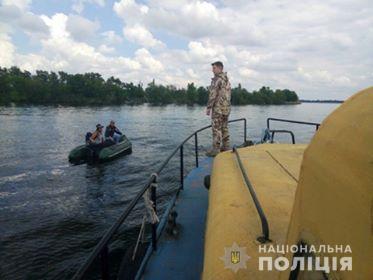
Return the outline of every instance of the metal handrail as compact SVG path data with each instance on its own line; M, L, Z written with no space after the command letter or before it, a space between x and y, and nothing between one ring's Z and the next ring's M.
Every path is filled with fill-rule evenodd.
M102 276L103 279L109 279L108 250L108 243L116 232L126 219L147 190L152 186L152 199L155 206L156 202L156 190L153 183L156 183L159 175L176 153L180 150L180 189L183 189L184 169L184 154L183 152L184 144L194 137L195 143L195 153L196 167L200 166L199 165L198 142L198 133L210 128L213 125L208 125L197 130L182 141L163 162L155 173L152 174L145 185L137 194L117 220L103 236L92 252L88 257L85 262L74 275L72 279L77 280L82 279L98 256L101 256ZM152 228L152 246L153 250L156 250L156 245L157 239L156 235L157 233L156 229L157 225L153 223ZM229 123L244 121L244 143L247 139L247 122L245 118L240 118L238 119L230 120Z
M286 133L290 134L292 140L292 144L295 144L295 137L293 132L289 130L269 130L269 131L271 134L271 143L275 142L274 141L274 137L275 133Z
M269 227L268 222L261 205L257 197L254 189L251 183L245 170L242 162L237 149L236 147L233 147L233 151L235 154L242 174L246 185L248 188L256 208L261 221L262 231L262 236L260 236L256 239L260 242L263 243L270 241L269 236Z
M280 130L270 129L270 121L274 121L291 123L307 125L311 125L316 127L316 131L319 129L320 123L308 122L292 120L287 119L275 118L267 118L267 129L271 134L271 141L273 144L275 132L276 133L289 133L292 139L292 144L295 144L295 137L293 132L289 130Z
M284 122L300 124L316 126L316 130L318 130L320 123L308 122L298 121L286 119L276 118L267 118L267 129L270 130L270 121L275 121Z

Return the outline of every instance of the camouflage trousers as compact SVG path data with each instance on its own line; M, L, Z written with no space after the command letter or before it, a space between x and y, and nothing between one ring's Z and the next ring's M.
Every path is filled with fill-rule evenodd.
M228 123L228 119L229 115L225 115L216 113L212 113L212 131L213 145L213 149L219 151L222 149L228 149L229 147L229 136Z

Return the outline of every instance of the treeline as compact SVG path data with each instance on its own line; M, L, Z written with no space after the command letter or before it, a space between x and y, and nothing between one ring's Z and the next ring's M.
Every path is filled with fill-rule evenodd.
M155 105L174 104L184 104L191 105L195 104L206 105L208 97L208 87L197 87L192 83L188 84L186 88L179 89L173 86L168 86L158 85L153 82L149 84L145 87L141 84L126 83L117 78L111 77L105 80L99 73L69 74L61 71L57 73L39 70L34 75L27 71L22 71L18 67L4 68L0 68L0 105L17 104L44 105L70 105L74 106L87 105L114 105L129 104L133 105L147 103ZM232 89L232 105L261 104L285 104L298 102L298 97L296 93L287 89L281 90L273 90L268 87L263 87L257 91L250 92L238 85L239 86Z

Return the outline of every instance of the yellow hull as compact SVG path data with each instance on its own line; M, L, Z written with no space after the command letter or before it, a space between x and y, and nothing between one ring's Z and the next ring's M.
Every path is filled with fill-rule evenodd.
M324 279L325 275L330 279L373 279L373 94L373 87L356 94L339 107L324 121L308 147L301 145L267 144L238 149L244 166L268 220L271 240L264 246L293 246L301 243L316 246L317 252L312 252L312 257L331 258L352 257L352 269L341 269L341 265L338 261L338 270L330 267L330 271L300 271L297 279ZM295 257L291 251L265 253L258 248L262 245L256 240L261 234L261 226L259 217L251 196L243 178L234 154L228 151L217 156L214 162L209 193L209 204L205 242L204 265L202 279L288 279L292 269L259 271L259 257L286 257L290 262L290 266ZM352 253L328 251L327 246L334 248L338 246L351 249ZM232 245L237 246L232 255ZM322 261L320 265L325 268L326 263ZM238 270L237 263L241 265Z

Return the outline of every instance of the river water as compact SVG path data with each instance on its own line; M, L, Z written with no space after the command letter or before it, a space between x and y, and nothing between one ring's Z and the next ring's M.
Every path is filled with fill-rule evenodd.
M204 107L171 106L159 107L144 106L93 107L0 107L0 279L65 279L70 277L82 263L104 232L117 218L155 170L178 143L195 130L210 123L208 118L204 113ZM70 150L83 142L85 133L93 129L98 121L105 125L113 118L133 143L133 153L108 163L94 166L86 165L70 166L66 158ZM231 119L245 117L248 121L248 137L253 140L260 138L267 117L274 117L316 122L321 122L338 104L318 104L306 103L301 105L267 106L233 106ZM131 244L137 236L137 231L145 210L140 204L120 231L119 238L112 246L113 251L122 250ZM160 209L177 186L178 174L178 161L175 157L162 175L158 192ZM276 124L275 128L290 128L295 132L296 142L308 143L314 132L314 127L292 126ZM232 144L241 144L243 135L242 122L231 125ZM200 135L200 155L210 147L210 129ZM186 161L186 171L192 169L193 159L193 141L185 147ZM288 135L277 139L289 143Z

